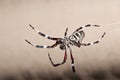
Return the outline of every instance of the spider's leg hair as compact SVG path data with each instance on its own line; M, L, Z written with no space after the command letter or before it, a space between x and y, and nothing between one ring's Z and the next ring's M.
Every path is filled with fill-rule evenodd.
M67 34L68 29L67 27L64 35L65 37Z
M30 24L28 25L40 35L51 40L57 40L61 38L50 37L50 36L43 33L39 31Z
M45 46L41 45L38 45L34 44L29 41L25 39L26 42L37 48L53 48L57 46L59 44L57 43L53 44L52 46L48 46L44 45Z
M105 35L107 33L104 32L100 39L93 42L85 43L79 43L83 46L88 46L99 43Z
M75 72L76 72L74 64L74 58L72 54L72 50L69 45L70 54L71 60L72 71Z
M49 59L51 63L54 67L61 65L65 63L67 59L67 52L65 48L65 52L63 61L60 63L54 64L51 58L49 52L48 55Z

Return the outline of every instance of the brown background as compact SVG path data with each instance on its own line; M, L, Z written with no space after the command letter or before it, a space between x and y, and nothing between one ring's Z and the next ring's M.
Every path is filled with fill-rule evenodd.
M120 45L120 22L119 24L120 18L120 1L118 0L0 0L0 73L4 73L13 71L22 70L28 70L35 71L37 70L45 72L49 71L60 72L64 71L64 69L71 69L70 64L70 60L68 57L67 63L64 65L56 68L52 67L51 63L49 61L47 53L50 52L53 59L55 63L62 61L63 57L64 51L60 51L58 47L54 49L38 49L26 43L24 40L27 39L34 43L44 45L50 45L54 43L54 42L46 39L40 36L28 26L31 24L35 27L40 31L55 37L63 37L64 32L67 26L69 28L68 35L69 35L76 29L81 26L89 23L93 24L97 24L101 25L101 28L88 28L85 30L86 34L86 37L83 42L89 42L97 40L102 34L103 32L107 33L101 42L101 43L87 47L81 47L80 49L75 47L72 47L73 51L73 54L75 58L75 64L77 72L82 72L83 70L83 74L87 69L89 71L95 69L101 68L106 69L104 70L111 68L114 64L114 66L118 66L120 63L120 55L119 51ZM114 23L114 22L117 24L107 25L108 24Z

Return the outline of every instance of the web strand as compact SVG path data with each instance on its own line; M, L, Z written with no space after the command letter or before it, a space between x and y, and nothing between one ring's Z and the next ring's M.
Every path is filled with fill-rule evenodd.
M100 25L105 27L117 24L120 24L120 21L116 22L115 22L108 24L102 25Z

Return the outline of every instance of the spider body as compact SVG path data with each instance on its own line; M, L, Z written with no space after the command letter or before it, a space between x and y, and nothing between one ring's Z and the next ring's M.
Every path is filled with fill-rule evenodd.
M60 44L59 47L61 50L65 50L65 44L63 43L64 44Z
M85 34L82 30L78 30L78 31L73 32L73 34L69 36L70 44L78 47L81 47L82 40L84 39L85 35Z
M53 48L57 46L58 45L60 46L58 47L62 50L65 50L63 61L59 63L55 64L53 62L51 58L49 52L48 55L49 59L51 63L54 67L61 65L65 63L67 59L67 50L71 51L70 52L71 62L72 69L74 73L75 72L74 59L73 54L72 56L72 51L71 46L75 46L79 48L82 46L88 46L99 43L102 38L104 37L105 33L105 31L103 34L100 39L93 42L86 43L82 43L83 39L84 39L85 35L84 31L83 31L85 27L101 27L99 25L95 25L87 24L87 25L80 27L74 31L71 35L67 37L67 33L68 29L67 27L66 30L64 34L64 38L59 38L51 37L41 32L36 29L31 25L28 25L40 35L48 39L56 41L53 45L49 46L43 45L45 46L39 45L37 45L32 43L27 40L25 40L25 41L33 46L35 46L37 48Z

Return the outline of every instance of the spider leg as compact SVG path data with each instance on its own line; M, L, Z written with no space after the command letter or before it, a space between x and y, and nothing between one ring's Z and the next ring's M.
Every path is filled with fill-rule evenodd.
M101 27L98 25L94 25L89 24L82 26L78 28L75 32L85 28L86 27L93 27L91 26L96 27Z
M57 46L59 44L57 43L54 44L50 46L43 45L45 46L39 45L37 45L32 43L25 39L26 42L33 46L37 48L53 48Z
M71 59L72 63L71 61L72 71L75 72L76 72L74 64L74 58L72 54L72 50L69 45L70 55Z
M65 38L66 37L68 29L67 27L66 30L64 34Z
M49 59L51 63L54 67L56 67L65 63L67 59L67 50L65 48L65 52L63 61L60 63L54 64L51 58L49 52L48 55Z
M99 43L106 33L104 32L100 39L96 41L88 43L79 43L83 46L88 46Z
M43 33L39 31L30 24L28 25L40 35L51 40L57 40L61 38L57 38L51 37L50 36Z

